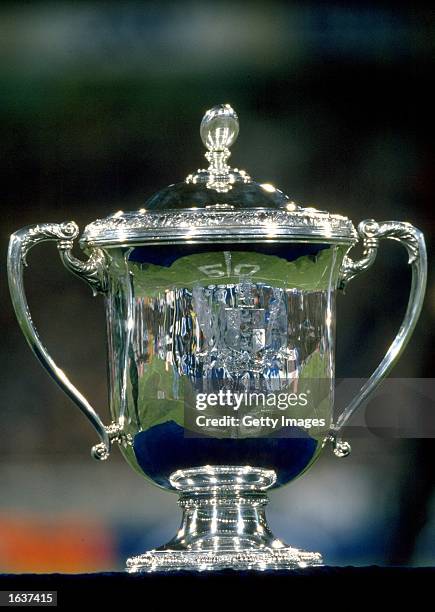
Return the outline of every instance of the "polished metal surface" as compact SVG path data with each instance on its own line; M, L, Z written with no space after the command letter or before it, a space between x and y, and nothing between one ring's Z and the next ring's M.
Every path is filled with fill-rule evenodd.
M331 435L334 447L337 451L338 456L344 456L349 453L340 454L343 449L343 441L337 437L338 433L346 424L356 411L368 398L391 371L397 362L411 337L420 315L423 304L427 280L427 257L425 241L422 232L409 223L405 222L391 221L377 222L373 220L362 221L359 227L359 233L363 241L364 251L362 259L355 262L349 257L345 257L341 277L341 285L346 284L352 278L372 265L376 256L380 239L391 239L400 242L408 252L408 262L411 266L412 272L411 288L406 313L396 336L383 359L366 383L342 413L335 424Z
M160 265L152 262L167 255L146 247L112 249L108 273L110 288L106 301L108 328L109 391L111 415L132 442L121 447L121 451L134 469L160 486L172 488L169 477L176 468L197 465L199 461L213 465L226 460L229 452L239 464L271 468L277 473L277 487L296 478L319 456L332 425L335 348L335 299L338 280L346 246L293 244L261 252L259 245L196 246L189 255L185 249L171 253L172 264ZM220 439L219 427L208 426L201 431L209 436L206 440L186 438L186 406L195 393L222 391L277 394L294 390L302 391L309 386L310 406L304 412L325 419L326 427L288 436L284 427L280 439L270 439L263 424L255 428L242 424L231 432L231 439ZM256 417L268 414L264 406L255 410ZM294 413L303 414L299 407Z
M268 525L265 513L268 498L265 491L272 486L276 478L273 471L243 466L203 467L177 471L171 478L180 494L178 502L183 514L180 528L174 538L166 545L127 560L127 569L130 573L149 572L164 572L178 570L215 571L229 568L243 570L297 569L323 565L320 553L309 552L290 547L274 536Z
M60 257L65 267L76 276L87 282L91 288L95 297L98 294L105 294L107 291L107 279L106 275L107 269L106 260L106 256L102 250L98 248L91 249L87 260L83 261L77 258L72 254L70 249L59 248Z
M101 439L101 448L105 451L94 455L101 459L106 458L110 450L110 437L101 419L86 399L71 382L61 368L57 366L40 339L31 317L26 298L23 280L23 266L27 264L27 255L31 248L44 241L55 241L62 259L69 264L73 262L74 273L89 282L94 291L101 288L100 278L104 276L101 252L91 256L87 262L81 262L71 255L72 244L78 233L78 228L74 221L60 224L48 223L28 227L16 232L11 236L8 254L8 275L11 297L18 321L25 337L30 347L39 361L62 389L76 404L94 427Z
M145 210L132 213L116 213L110 217L93 222L86 227L80 242L84 246L99 246L104 247L127 245L166 243L171 244L177 243L230 242L236 240L248 242L255 240L267 242L278 241L314 241L355 245L357 237L353 224L345 217L324 212L301 209L296 210L294 203L288 203L287 209L248 209L232 210L231 206L210 208L204 210L152 211Z
M271 184L254 182L247 173L228 166L229 150L239 132L237 113L228 105L219 105L206 112L200 130L210 166L155 194L136 212L117 212L88 225L79 242L89 258L81 262L70 251L79 232L75 223L42 224L25 228L12 235L8 255L8 271L11 296L19 323L35 356L91 422L102 441L93 448L95 458L106 459L114 441L132 468L158 486L179 493L183 517L179 533L166 545L129 560L127 571L296 568L321 564L321 555L290 548L272 535L265 517L266 491L288 484L311 467L329 441L337 458L349 455L351 445L341 438L341 430L394 366L409 340L421 311L427 278L427 258L423 234L408 222L363 220L356 232L349 218L299 206ZM105 295L108 337L109 398L112 422L106 427L92 407L53 360L39 338L28 309L23 282L23 269L29 249L45 240L55 241L64 265L74 274L87 282L95 294ZM407 249L412 270L412 284L407 310L399 332L375 372L339 417L333 422L335 369L335 304L338 291L373 264L382 238L397 240ZM249 404L250 424L243 419L223 430L211 418L199 432L190 418L195 397L216 391L277 398L283 393L310 392L310 403L294 405L288 414L295 417L317 417L292 424L273 420L270 405ZM361 239L363 256L354 261L347 252Z
M226 193L232 190L234 184L238 182L245 183L251 182L251 178L245 171L231 168L227 163L230 153L229 149L236 139L239 132L239 123L237 115L230 105L222 104L208 110L202 120L200 128L201 139L208 150L205 156L209 163L208 169L201 169L186 178L186 183L205 183L207 188L220 193Z
M131 212L118 211L105 219L97 220L86 227L80 243L84 246L112 246L163 243L172 244L177 243L239 241L286 241L291 240L354 244L357 238L352 222L344 216L331 214L312 208L303 208L270 183L256 183L245 171L229 167L227 161L230 154L229 149L237 137L239 126L237 115L229 105L219 105L206 112L201 124L201 137L207 149L206 157L210 164L208 168L189 175L185 181L169 186L151 197L139 211Z

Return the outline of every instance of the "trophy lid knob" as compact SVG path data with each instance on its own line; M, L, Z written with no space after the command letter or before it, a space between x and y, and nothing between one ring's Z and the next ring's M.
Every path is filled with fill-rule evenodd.
M205 183L207 188L220 193L226 193L231 190L236 183L248 183L252 181L245 171L231 168L227 162L231 154L229 148L235 141L239 132L239 122L236 112L229 104L219 104L207 110L201 122L200 129L201 139L208 150L205 155L210 167L200 170L186 178L186 183Z
M236 113L232 107L228 104L221 104L213 107L206 112L202 120L200 127L200 135L205 146L211 151L215 152L228 150L237 138L239 131L239 121Z

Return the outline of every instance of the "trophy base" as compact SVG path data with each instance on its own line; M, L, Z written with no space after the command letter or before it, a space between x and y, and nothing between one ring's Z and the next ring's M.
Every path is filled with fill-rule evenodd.
M252 570L261 570L299 569L314 566L324 565L320 553L312 553L289 547L285 547L279 551L251 550L227 553L220 551L213 553L207 553L167 550L153 550L127 560L127 572L132 573L167 572L183 570L188 571L212 571L229 569L241 571Z
M182 523L177 535L166 545L127 560L127 571L131 573L146 572L164 572L181 570L194 571L207 571L228 569L239 570L260 570L297 569L324 564L321 555L289 547L274 536L269 528L265 514L265 507L269 500L265 491L274 484L276 477L274 471L246 466L207 466L176 471L171 476L171 485L180 492L179 504L183 511Z

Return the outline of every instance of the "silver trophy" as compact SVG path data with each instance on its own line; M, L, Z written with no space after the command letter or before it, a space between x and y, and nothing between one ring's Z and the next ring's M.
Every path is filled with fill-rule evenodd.
M229 166L230 149L240 131L237 115L229 105L219 105L206 112L200 128L209 166L151 196L143 208L133 212L120 211L87 225L79 241L87 260L76 259L71 250L80 230L74 222L37 224L20 230L11 236L8 258L10 291L19 324L36 357L92 423L101 440L91 451L96 459L106 460L115 441L131 468L160 487L178 493L183 522L171 542L126 561L128 572L192 570L297 568L322 564L322 555L290 547L272 534L265 517L268 490L286 485L310 468L328 443L338 458L348 455L351 447L339 435L344 425L393 368L413 332L422 307L428 268L423 234L407 222L365 220L356 229L347 217L299 206L271 184L254 182L246 172ZM23 284L23 270L29 250L38 243L55 240L63 264L105 298L108 335L108 364L111 423L105 426L98 414L54 361L39 338L28 309ZM337 419L333 412L335 311L336 295L348 282L373 264L381 238L397 240L406 248L413 274L408 308L397 335L375 372ZM361 259L353 260L347 253L358 242L364 247Z

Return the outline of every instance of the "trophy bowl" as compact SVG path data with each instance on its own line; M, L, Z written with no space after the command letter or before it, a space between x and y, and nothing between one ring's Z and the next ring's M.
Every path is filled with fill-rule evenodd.
M189 570L298 568L322 564L322 555L290 547L272 534L264 514L268 491L286 485L309 469L329 442L338 458L350 453L350 445L339 437L342 427L393 367L414 330L424 298L427 262L423 234L407 222L364 220L356 230L348 218L298 205L269 183L257 184L246 172L228 166L229 150L239 132L237 113L228 104L214 107L205 113L200 130L209 166L153 195L139 211L114 213L87 226L79 242L88 259L83 262L72 254L73 242L79 232L75 222L37 224L12 234L7 262L12 300L22 330L37 358L93 424L101 440L93 449L94 458L106 460L114 442L134 471L162 488L178 493L183 521L171 542L126 561L128 572ZM112 422L107 426L50 356L37 334L28 309L23 284L23 269L28 251L39 242L54 239L65 267L90 285L95 295L104 294L107 321L109 402ZM336 295L349 281L374 263L380 238L398 239L407 249L412 270L412 283L408 307L398 334L375 372L337 419L334 414L335 312ZM363 247L362 257L354 262L347 253L359 241Z

